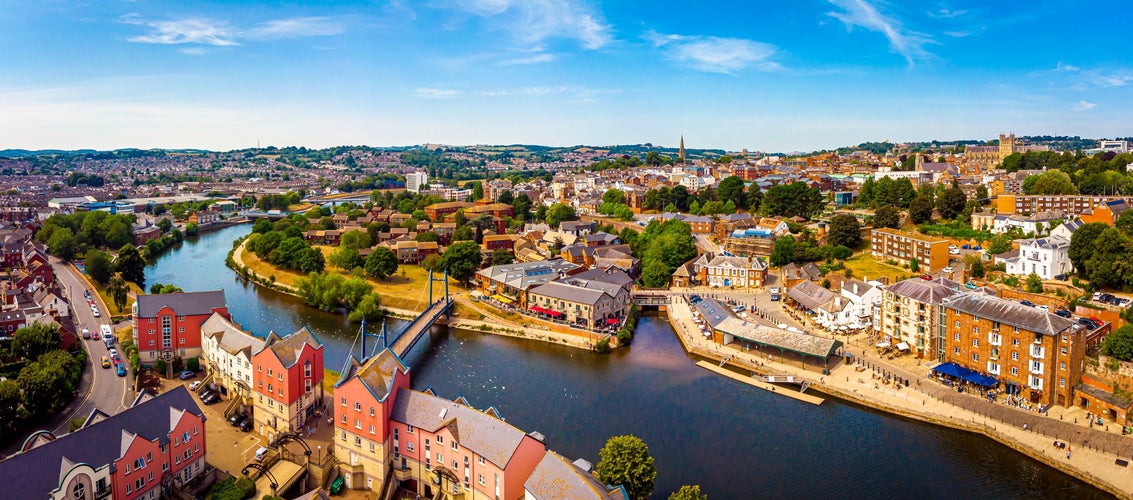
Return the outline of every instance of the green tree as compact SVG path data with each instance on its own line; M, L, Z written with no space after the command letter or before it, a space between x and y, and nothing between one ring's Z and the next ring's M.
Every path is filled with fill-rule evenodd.
M1100 234L1110 227L1103 223L1088 223L1083 225L1072 234L1071 243L1068 249L1068 255L1079 276L1087 279L1089 275L1089 269L1087 265L1088 259L1094 254L1094 242Z
M772 253L770 257L770 263L774 266L781 267L792 262L794 258L796 243L795 239L789 235L785 235L778 238L774 241Z
M915 273L920 271L919 270L919 263L918 259L914 258L910 260L909 265L910 270Z
M97 282L104 285L109 281L114 272L114 266L110 256L106 253L96 249L92 249L87 251L85 258L85 268L89 276Z
M742 207L747 206L743 179L734 175L721 180L717 187L717 196L720 201L730 201L734 203L734 208L730 211L725 210L726 213L735 213L735 207Z
M441 268L446 271L450 277L462 283L468 283L480 267L482 257L479 246L473 242L463 241L450 245L442 255Z
M1078 194L1078 191L1068 175L1060 170L1048 170L1040 174L1029 176L1025 179L1023 187L1025 194L1044 195L1069 195Z
M433 253L427 256L422 260L420 265L424 269L428 271L441 271L441 255Z
M933 212L934 204L932 197L923 195L917 195L909 205L909 214L911 221L915 224L922 224L931 221Z
M191 237L199 235L199 226L197 223L189 222L185 227L185 232L186 236Z
M57 325L53 323L49 325L41 323L38 323L15 330L11 345L11 353L29 361L34 361L42 355L58 348L61 338L60 330Z
M602 199L603 203L618 204L625 204L626 200L625 194L621 189L611 188L604 192Z
M507 204L511 204L515 201L515 197L511 191L504 191L500 193L497 202Z
M847 214L841 214L833 217L830 222L827 243L832 246L843 246L851 248L855 248L861 244L860 224L855 216Z
M328 256L327 261L331 265L347 271L365 265L365 261L356 250L349 247L341 247Z
M1026 282L1025 282L1027 291L1031 293L1043 293L1043 283L1041 278L1035 273L1030 273L1026 278Z
M708 500L708 495L703 493L702 492L699 485L683 485L680 489L673 493L668 498L668 500Z
M173 224L171 220L167 217L162 217L164 218L159 219L156 225L163 233L167 233L172 228Z
M78 249L78 243L71 229L64 227L56 228L50 233L50 237L47 242L48 250L61 259L68 261L75 257L75 253Z
M966 255L963 260L970 275L974 278L983 278L986 274L986 269L981 257L978 255Z
M372 245L372 240L368 232L357 230L351 230L344 233L340 236L340 246L355 249L368 248Z
M561 203L552 204L547 210L546 217L546 223L552 227L557 228L561 222L576 220L577 217L575 211L571 206Z
M1130 251L1131 239L1119 230L1115 228L1108 228L1097 236L1092 247L1093 252L1087 261L1086 266L1089 270L1089 279L1095 287L1103 287L1126 288L1129 284L1133 284L1133 267L1130 263L1131 258Z
M258 234L263 234L268 232L273 229L272 223L269 219L265 218L259 218L254 222L252 232Z
M115 269L121 274L123 278L136 284L140 287L145 287L145 272L146 262L136 248L131 243L123 246L119 249L117 258L115 262Z
M967 197L963 190L958 187L953 187L948 189L937 199L936 208L944 219L955 219L965 208L967 201Z
M492 252L491 259L491 265L504 265L514 263L514 258L511 252L505 249L501 248Z
M387 278L395 273L398 268L398 263L397 258L393 251L386 247L382 246L378 246L366 257L364 265L367 274L371 277L381 279Z
M122 310L126 304L128 297L129 288L124 279L122 278L121 273L117 273L110 279L106 289L106 291L118 309Z
M375 293L369 293L363 297L349 314L349 320L355 322L359 322L363 320L372 321L379 319L381 315L381 298L379 294Z
M822 209L825 204L825 200L818 188L809 188L805 182L796 182L789 184L781 184L773 186L764 193L760 211L767 214L785 217L797 216L809 219L815 213Z
M1011 250L1012 246L1012 238L1003 234L994 236L986 248L989 255L998 255Z
M643 500L649 498L653 492L657 473L654 461L645 442L633 435L623 435L610 438L599 452L600 459L596 469L599 479L606 484L624 487L631 500Z
M1102 343L1101 348L1101 354L1114 357L1122 361L1129 361L1133 360L1133 325L1127 324L1110 333Z
M430 231L419 232L415 237L414 240L418 242L439 242L440 240L439 236L436 232Z
M484 198L484 194L483 187L482 183L480 181L476 181L473 187L472 198L474 201Z
M901 216L899 209L892 205L886 205L876 209L872 222L874 228L899 228Z

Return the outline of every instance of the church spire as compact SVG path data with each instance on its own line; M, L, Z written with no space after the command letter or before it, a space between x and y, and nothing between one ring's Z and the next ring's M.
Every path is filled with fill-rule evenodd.
M679 157L679 161L682 163L686 161L686 152L683 137L683 133L680 138L679 151L678 155Z

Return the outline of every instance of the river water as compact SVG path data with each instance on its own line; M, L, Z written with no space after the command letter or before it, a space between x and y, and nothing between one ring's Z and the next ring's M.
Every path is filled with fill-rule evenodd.
M1106 493L981 436L895 417L832 398L817 407L742 384L701 369L686 355L663 316L643 316L633 346L605 356L550 344L435 327L429 342L420 342L409 357L414 389L431 388L448 399L463 396L479 409L494 405L507 421L523 430L544 433L549 447L569 458L584 458L597 464L599 450L609 436L632 433L646 441L658 467L655 498L663 498L683 484L699 484L712 499L769 498L938 498L951 500L977 495L984 498L1108 498ZM248 283L223 265L232 241L250 231L250 224L209 232L162 255L147 270L147 283L173 283L187 291L223 289L230 312L243 327L261 336L273 329L284 335L306 325L325 343L327 367L342 367L359 327L340 316L305 307L298 299ZM391 320L389 330L397 331L405 323Z

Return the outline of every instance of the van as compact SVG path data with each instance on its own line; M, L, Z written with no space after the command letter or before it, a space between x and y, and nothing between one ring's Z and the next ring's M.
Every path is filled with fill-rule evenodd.
M257 449L253 457L256 462L261 462L265 459L267 454L270 450L266 447L261 447Z

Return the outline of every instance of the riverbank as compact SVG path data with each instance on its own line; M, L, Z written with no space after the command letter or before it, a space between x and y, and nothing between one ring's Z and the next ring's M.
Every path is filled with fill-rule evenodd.
M570 333L565 333L546 328L529 326L529 324L518 325L503 318L472 303L464 294L457 292L452 295L455 302L453 313L447 321L437 321L445 326L471 331L539 341L559 345L588 350L593 350L593 343L592 339ZM271 280L258 274L248 266L244 258L246 238L232 249L227 260L228 267L241 276L260 286L264 286L298 298L295 288L283 280ZM383 305L381 308L384 315L395 318L410 320L416 318L425 307L420 310L402 308ZM472 315L478 316L473 320Z
M858 364L837 363L825 377L820 371L784 363L759 351L746 351L729 346L721 346L699 336L690 308L681 298L675 298L669 309L668 320L687 353L724 364L743 373L765 375L788 375L805 378L813 390L872 409L919 421L980 434L1121 498L1133 498L1133 476L1126 467L1118 464L1119 459L1129 460L1129 456L1121 456L1092 447L1090 439L1099 437L1083 431L1075 433L1078 439L1067 439L1056 434L1044 417L1018 412L1023 424L1008 423L968 409L965 400L944 400L938 396L946 394L976 401L974 397L955 393L930 380L912 378L908 387L885 384L875 370L905 375L900 368L889 366L863 352L861 366L871 366L858 372ZM1052 443L1057 439L1070 444L1068 449L1055 448ZM1056 421L1052 424L1072 424Z

